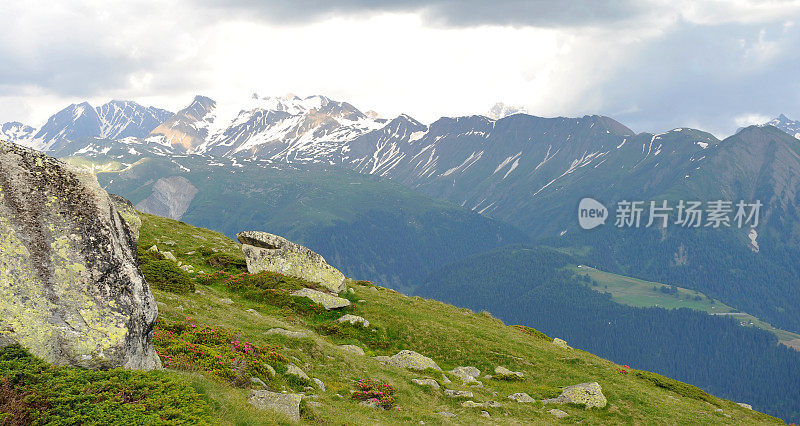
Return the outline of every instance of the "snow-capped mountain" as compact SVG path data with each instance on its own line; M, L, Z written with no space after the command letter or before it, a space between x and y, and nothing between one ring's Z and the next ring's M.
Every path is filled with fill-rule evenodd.
M163 109L152 107L146 107L131 101L121 101L115 100L96 108L87 102L72 104L50 117L45 124L35 131L33 136L25 140L14 140L20 143L43 151L58 150L77 140L84 138L95 138L116 139L128 137L143 137L147 135L157 126L173 114Z
M35 133L37 129L19 122L7 122L0 125L0 140L11 141L23 145L28 145L29 141Z
M800 139L800 121L788 119L783 113L776 118L764 124L767 125L771 125L780 129L796 138Z

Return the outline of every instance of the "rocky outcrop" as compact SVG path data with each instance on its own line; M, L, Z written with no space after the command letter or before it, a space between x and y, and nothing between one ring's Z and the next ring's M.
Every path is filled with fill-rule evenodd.
M153 186L151 195L137 204L136 208L143 212L177 220L181 219L188 209L198 190L189 180L181 176L173 176L159 179Z
M606 406L607 400L603 394L601 386L595 381L590 383L583 383L563 388L561 395L557 398L543 400L542 403L571 403L584 405L588 408L596 407L601 408Z
M292 296L299 297L306 297L310 299L314 302L323 305L326 310L336 309L348 306L352 303L349 300L345 299L312 289L305 288L303 289L297 290L291 293Z
M247 262L248 272L255 273L266 271L276 272L319 283L324 287L337 294L346 290L345 277L340 271L328 264L322 256L303 246L291 242L279 236L264 232L252 231L248 231L237 234L238 240L243 244L242 248Z
M140 229L142 225L142 221L138 213L131 202L125 198L115 194L108 194L111 200L117 210L128 226L133 238L134 242L138 242Z
M499 366L494 369L496 379L497 378L503 380L519 380L524 378L524 373L512 371L507 368L502 366Z
M138 266L135 243L131 231L106 192L102 190L93 176L76 170L43 154L0 141L0 341L20 343L32 353L52 363L98 369L121 367L150 370L161 366L152 344L153 327L157 314L156 304Z
M298 394L285 394L273 392L265 390L251 390L248 399L248 403L259 409L272 411L280 414L295 422L300 422L300 403L302 399L302 395Z
M345 314L336 321L342 323L347 322L353 325L357 325L359 324L363 327L369 327L370 325L369 321L364 318L363 317L349 314Z
M559 338L555 338L552 343L556 346L565 349L570 349L570 348L565 340Z

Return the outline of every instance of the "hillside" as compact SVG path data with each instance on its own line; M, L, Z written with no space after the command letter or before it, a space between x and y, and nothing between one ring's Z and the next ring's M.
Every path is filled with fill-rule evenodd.
M547 411L558 408L569 415L560 422L596 424L648 423L652 424L781 423L776 419L708 395L696 388L650 373L620 366L583 351L554 345L552 339L528 327L507 326L487 313L477 313L430 300L406 296L367 282L348 281L352 292L342 294L354 303L342 311L326 311L303 299L286 296L286 289L313 284L275 274L241 274L242 256L236 243L217 233L151 215L144 215L139 244L144 273L153 288L160 312L156 330L155 345L167 368L166 372L141 373L131 377L119 373L106 392L125 385L132 396L148 381L171 384L153 393L178 392L185 383L190 385L181 399L173 401L170 416L162 415L160 423L187 421L221 424L277 424L287 420L247 405L248 389L263 387L255 376L271 389L303 392L302 423L341 422L352 424L429 423L451 422L476 424L491 423L500 419L504 423L533 424L560 421ZM392 355L407 348L432 358L445 372L459 366L477 366L483 387L461 385L458 376L429 370L416 372L388 365L377 356ZM541 404L540 399L556 397L562 387L586 382L598 382L609 404L604 408L587 409L575 404ZM383 379L394 391L394 409L385 410L361 405L349 396L356 380ZM135 409L154 397L146 395L135 398L110 397L98 419L111 413L135 422ZM31 419L53 407L75 407L76 399L65 398L63 385L46 389L31 387L41 393L39 400L50 404L21 407L34 409ZM470 391L475 395L467 398L450 398L441 391L415 384L411 380L428 377L447 389ZM0 353L0 376L11 377L22 365L13 361L21 356L7 349ZM240 368L228 363L231 349L250 346L252 357ZM335 322L345 313L361 316L371 323L368 329ZM498 365L525 374L521 380L500 380L493 372ZM324 391L319 384L287 374L289 362L324 383ZM161 255L147 250L153 245L174 255L184 268L198 272L185 273ZM271 327L303 332L306 337L265 334ZM506 396L523 391L538 401L530 403L516 402ZM337 346L344 344L360 346L367 355L356 355ZM266 360L278 372L271 379L259 360ZM478 402L476 409L461 406L465 400ZM185 284L196 291L180 292ZM2 390L0 386L0 408L4 407ZM182 409L191 410L191 416L181 414ZM160 404L157 413L166 412Z

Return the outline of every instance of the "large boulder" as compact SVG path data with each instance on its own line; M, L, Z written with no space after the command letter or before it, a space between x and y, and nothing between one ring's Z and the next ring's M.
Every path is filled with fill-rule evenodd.
M345 307L351 304L349 300L316 290L305 288L290 293L291 296L300 297L306 297L310 299L314 302L323 305L326 310L336 309Z
M289 393L285 394L272 392L267 390L251 390L248 397L248 403L259 409L272 411L280 414L295 422L300 422L300 404L302 400L302 395Z
M390 363L397 367L415 370L421 370L432 369L441 371L441 368L430 358L416 352L409 350L402 350L390 358Z
M108 195L98 184L96 178L38 152L0 141L0 344L5 345L18 343L34 354L52 363L98 369L121 367L136 369L160 368L160 362L152 344L153 329L157 313L156 303L138 265L135 242L131 231Z
M242 249L247 262L248 272L255 273L266 271L276 272L319 283L332 292L339 293L346 290L345 277L340 271L328 264L322 256L303 246L291 242L279 236L264 232L252 231L247 231L237 234L238 240L243 244Z
M570 403L584 405L588 408L596 407L601 408L607 406L607 398L603 395L601 386L596 382L583 383L562 388L562 392L558 398L548 399L541 401L544 403Z

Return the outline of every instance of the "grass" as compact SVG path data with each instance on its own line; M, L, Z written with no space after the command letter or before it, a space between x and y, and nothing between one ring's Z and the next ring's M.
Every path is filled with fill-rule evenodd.
M228 425L286 424L287 420L251 407L246 401L252 382L231 377L226 369L238 365L235 351L224 342L235 339L258 348L269 348L281 357L259 360L270 364L278 372L274 378L261 377L272 390L305 393L301 414L303 423L366 424L438 424L454 422L460 424L547 424L580 422L586 424L781 424L777 419L709 395L692 386L644 371L640 374L586 352L556 347L548 336L528 327L508 326L492 316L417 297L410 297L365 281L347 283L354 293L342 293L354 303L342 311L321 311L305 305L293 306L283 298L253 297L261 291L285 292L301 283L294 278L226 272L207 278L216 271L206 260L216 252L242 258L237 244L221 235L162 218L142 214L143 222L141 247L146 248L155 243L169 247L179 260L205 272L190 274L196 285L195 292L178 293L153 289L159 310L158 334L169 330L176 336L158 337L159 351L179 361L154 375L185 384L206 403L206 412L213 424ZM482 388L467 388L456 376L444 373L453 383L444 384L443 373L431 370L417 372L386 365L373 357L377 355L392 355L403 349L413 350L432 358L446 372L457 366L474 366L481 370ZM610 404L605 408L588 410L576 405L543 405L538 400L557 396L563 386L594 381L600 383ZM447 389L472 390L475 402L500 401L500 408L465 408L439 390L414 385L412 379L433 378ZM326 390L290 379L281 367L284 359L324 382ZM511 381L483 378L498 366L525 373L523 380ZM335 320L345 313L362 316L372 323L369 328L342 326ZM363 406L351 392L371 392L388 410ZM307 337L296 339L264 332L276 327L305 332ZM506 396L525 391L538 401L534 403L515 403ZM354 344L366 350L366 356L352 354L337 347L342 344ZM557 407L571 415L560 421L546 411ZM189 330L189 324L216 330L205 334ZM204 362L222 357L223 367L207 366ZM199 355L186 344L205 345ZM435 413L451 412L457 416L449 420ZM481 417L481 410L489 411L492 419Z
M675 286L673 292L661 291L670 287L662 283L647 281L603 271L584 265L572 265L567 268L580 276L587 275L598 284L592 287L595 291L610 293L614 301L621 304L638 307L661 307L667 309L687 308L706 312L712 315L721 315L734 317L744 326L752 326L771 332L778 338L780 343L800 351L800 334L776 328L770 324L751 315L740 311L717 300L708 297L704 294L693 290Z

